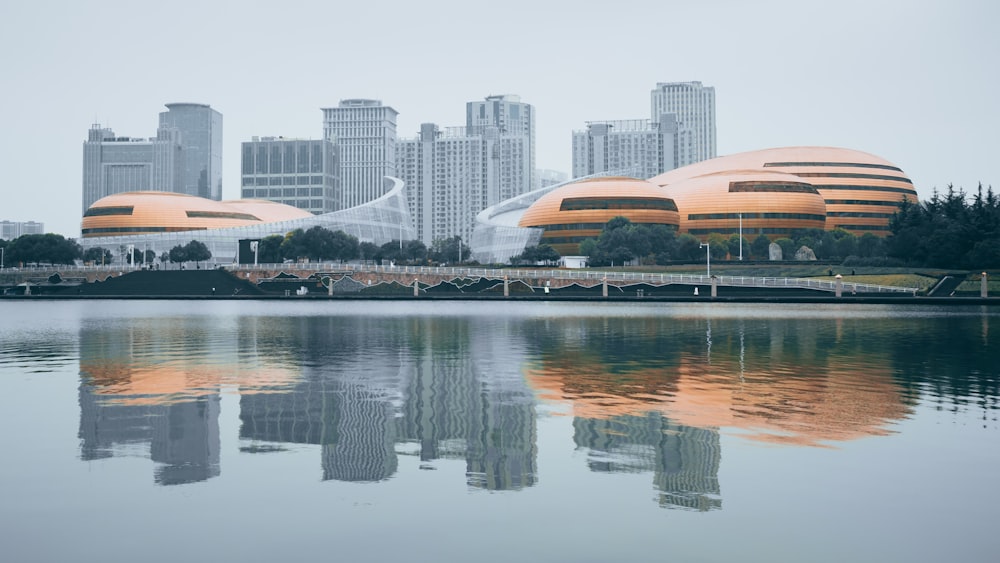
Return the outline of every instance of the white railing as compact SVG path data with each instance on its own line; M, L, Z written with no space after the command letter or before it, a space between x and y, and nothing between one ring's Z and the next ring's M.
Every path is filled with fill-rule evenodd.
M579 281L648 283L652 285L685 284L711 285L713 278L719 287L776 287L799 288L835 292L837 282L802 278L731 276L713 276L685 274L670 274L558 269L491 269L483 268L365 265L346 263L296 263L284 264L235 265L228 268L241 271L271 271L276 270L322 272L365 272L401 275L427 275L458 278L463 277L503 279L553 279ZM918 288L847 282L841 281L842 292L885 293L916 293Z
M256 264L217 264L210 262L201 263L201 269L213 269L222 266L231 271L257 271L364 272L404 275L429 275L455 278L459 277L507 279L552 279L576 281L648 283L652 285L683 284L711 285L713 278L719 287L776 287L799 288L835 292L837 282L802 278L732 276L710 276L703 275L552 269L496 269L465 267L390 266L326 262ZM64 276L68 274L101 271L112 273L133 271L142 269L142 265L132 266L117 264L113 265L57 266L32 266L15 269L7 268L0 270L0 274L13 274L46 275L57 272ZM842 292L883 293L917 293L918 288L881 285L841 281ZM181 267L175 264L167 265L159 264L159 270L176 270Z

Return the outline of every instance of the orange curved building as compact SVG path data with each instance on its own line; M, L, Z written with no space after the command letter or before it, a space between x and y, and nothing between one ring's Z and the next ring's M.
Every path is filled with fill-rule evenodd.
M558 188L541 197L526 210L519 220L518 227L541 227L544 231L540 242L551 246L563 256L579 254L579 243L588 238L597 238L609 220L618 216L624 216L634 223L654 225L664 225L676 230L680 223L677 205L665 192L650 182L633 178L619 177L603 177L581 180Z
M84 214L81 227L82 237L117 236L213 229L260 224L314 216L307 211L283 204L261 200L241 200L229 202L221 202L179 193L143 191L115 194L103 198L94 203Z
M680 181L666 187L665 191L676 203L680 210L680 231L705 239L710 233L731 234L741 233L748 238L763 234L774 240L781 237L790 237L793 231L799 229L822 229L826 226L827 210L823 197L813 185L792 174L775 172L765 169L752 170L739 170L711 173Z
M675 169L650 179L651 183L668 188L683 181L709 174L738 170L762 169L794 175L814 186L823 197L826 207L826 230L843 229L857 235L868 233L883 236L888 235L890 218L904 198L912 202L919 200L911 181L900 168L880 157L852 149L829 147L784 147L745 152L716 158Z

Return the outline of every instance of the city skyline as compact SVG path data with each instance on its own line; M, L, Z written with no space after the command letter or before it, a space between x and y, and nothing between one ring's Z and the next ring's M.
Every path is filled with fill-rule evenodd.
M990 27L1000 9L989 1L848 3L829 8L782 1L709 5L622 3L611 6L586 3L571 12L515 1L521 40L502 34L510 20L495 14L485 17L456 2L381 7L308 3L310 10L289 10L276 14L202 4L186 32L212 38L205 41L139 45L124 32L147 20L183 12L183 8L152 7L141 15L126 2L98 1L53 12L36 5L5 5L0 11L8 83L16 84L0 112L9 133L2 140L9 183L0 212L2 220L43 222L50 232L79 236L81 145L94 122L127 136L149 136L151 116L166 103L185 101L208 104L225 116L222 199L240 198L240 144L258 135L322 139L322 109L349 98L376 98L399 111L398 136L415 137L421 123L459 124L463 104L493 94L517 94L537 108L537 168L571 172L572 131L584 128L586 121L632 119L649 113L649 92L659 82L699 81L716 89L718 155L779 146L806 145L849 147L876 154L898 164L913 181L922 200L950 184L973 193L978 183L1000 185L999 144L991 132L1000 126L991 98L1000 81L990 57L1000 46ZM507 38L463 48L456 34L426 32L441 21L451 29L475 27L475 35ZM323 31L327 21L380 21L380 42L370 43L366 25L340 26L334 37ZM301 80L258 80L253 72L264 67L281 68ZM297 57L296 53L350 51L329 68L316 57ZM579 41L598 32L621 34L622 42ZM101 72L93 72L91 61L101 56Z

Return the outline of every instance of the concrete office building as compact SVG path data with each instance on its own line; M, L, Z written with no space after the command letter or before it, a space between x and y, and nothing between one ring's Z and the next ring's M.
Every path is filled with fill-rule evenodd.
M651 177L676 168L678 147L690 138L689 130L679 132L675 114L663 114L656 120L643 119L587 122L587 130L573 131L573 177L578 178L604 172L625 169L636 169L639 178Z
M337 180L338 165L335 146L327 140L288 139L281 137L253 137L251 142L242 142L241 173L242 198L268 200L303 209L315 214L320 214L338 210L340 203L339 184Z
M358 206L374 200L386 193L385 177L396 177L396 120L398 112L391 107L382 105L381 100L367 99L348 99L340 101L339 106L334 108L322 108L324 119L324 139L338 147L339 169L336 174L342 187L339 208L344 209Z
M183 154L182 193L219 201L222 197L222 114L205 104L189 103L172 103L166 105L168 111L159 114L159 130L176 130L180 134L179 139Z
M675 166L679 167L713 158L717 155L715 96L714 87L704 87L700 81L688 82L658 83L651 93L651 118L655 120L664 113L675 113L679 130L691 130L691 135L682 139L686 142L678 144L677 159Z
M144 190L184 193L183 186L184 154L179 132L173 129L159 129L156 137L144 139L121 136L116 136L113 130L94 123L88 133L88 137L83 146L83 181L82 206L84 212L95 202L104 197L119 193Z

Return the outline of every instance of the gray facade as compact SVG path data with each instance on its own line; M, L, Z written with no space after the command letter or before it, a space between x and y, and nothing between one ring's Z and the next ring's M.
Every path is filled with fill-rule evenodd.
M381 100L363 99L341 100L337 108L322 108L324 119L324 138L337 146L339 165L338 177L341 185L341 209L351 208L375 200L385 193L384 177L388 176L397 177L395 152L396 140L396 119L398 112L391 107L382 105Z
M651 117L656 120L661 114L669 113L676 114L679 130L686 132L678 146L676 166L679 167L717 157L715 94L714 87L704 87L700 81L692 82L658 83L651 93Z
M525 139L523 148L524 158L505 166L518 166L511 173L523 176L525 184L503 199L522 194L537 188L535 129L535 110L532 105L521 102L519 95L490 95L483 101L475 101L466 103L466 126L470 134L484 134L487 128L496 128L502 136L521 137Z
M222 115L208 105L189 103L165 104L169 111L160 113L159 118L160 130L175 130L179 132L184 157L181 192L218 201L222 199Z
M241 198L246 199L264 199L289 205L318 214L340 210L339 184L336 175L339 170L335 145L326 140L287 139L280 137L254 137L252 141L241 143Z
M109 128L102 128L100 124L94 124L88 133L88 139L83 146L83 173L82 208L84 212L96 201L108 195L132 191L163 191L183 193L184 152L179 133L176 129L160 129L156 137L145 139L118 136Z
M459 235L463 241L471 240L477 214L488 207L526 192L531 180L524 170L530 159L529 137L520 133L506 134L494 126L456 127L442 130L433 124L422 124L419 138L399 140L397 147L399 177L405 182L410 212L419 240L429 247L436 241Z
M626 120L589 122L586 130L573 132L573 177L578 178L604 172L629 168L638 170L639 178L650 178L677 167L678 140L685 138L678 134L678 125L674 114L663 114L656 120Z
M45 234L44 228L44 224L40 222L28 221L24 222L4 220L0 222L0 240L12 240L24 235L41 234Z
M159 126L154 138L137 138L118 136L109 128L102 128L100 124L93 125L83 146L83 188L82 207L84 212L96 201L108 195L133 191L163 191L187 194L221 201L222 191L222 115L207 105L179 103L166 105L168 111L159 114Z

